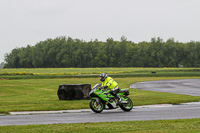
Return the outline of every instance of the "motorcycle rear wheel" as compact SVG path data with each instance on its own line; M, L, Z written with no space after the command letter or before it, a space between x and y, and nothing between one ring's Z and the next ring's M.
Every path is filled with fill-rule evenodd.
M128 97L127 98L126 96L127 100L125 100L129 102L126 104L121 104L120 107L121 109L127 112L131 110L132 110L133 106L133 104L132 100Z
M101 113L103 111L104 105L100 100L98 105L97 101L94 99L93 98L90 102L90 107L93 112L97 113Z

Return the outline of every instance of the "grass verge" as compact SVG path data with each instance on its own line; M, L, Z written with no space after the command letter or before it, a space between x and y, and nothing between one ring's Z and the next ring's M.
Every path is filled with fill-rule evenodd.
M129 133L135 132L142 133L152 132L161 133L167 133L171 132L176 133L191 133L195 132L196 133L200 131L200 119L185 119L181 120L164 120L144 121L135 121L115 122L110 122L90 123L70 124L61 124L41 125L36 125L16 126L0 126L0 129L1 133L6 133L10 132L15 133L50 133L48 132L65 133L67 132L72 133L80 133L96 132L109 133L113 132L118 133L118 132Z
M74 75L70 75L66 74L62 75L55 75L47 74L43 75L25 74L9 74L3 75L5 74L0 74L0 79L4 80L7 79L11 80L24 79L47 79L64 78L94 78L99 77L99 74L83 74L77 75L79 74ZM115 78L130 77L195 77L200 76L200 72L159 72L155 73L147 72L141 72L139 73L132 73L118 74L120 73L114 74L110 74L108 75Z
M98 77L100 73L105 72L109 74L110 76L115 77L173 77L194 76L200 76L200 68L149 68L129 67L111 67L107 68L15 68L17 69L12 68L4 69L0 69L0 79L39 79L60 78L87 78Z
M35 79L13 80L0 80L0 112L7 113L11 111L31 111L36 110L34 111L45 110L61 110L80 109L84 109L89 108L89 100L62 101L58 99L57 92L59 84L70 84L87 83L91 83L92 86L99 82L99 78L69 78L65 79ZM130 89L130 93L129 97L133 100L134 106L139 105L162 104L169 103L173 104L177 104L187 102L193 102L200 101L200 97L194 96L183 95L175 94L160 92L146 91L144 90ZM114 78L119 84L120 88L128 88L131 83L146 81L155 80L164 80L179 79L200 78L198 77L129 77L125 78Z

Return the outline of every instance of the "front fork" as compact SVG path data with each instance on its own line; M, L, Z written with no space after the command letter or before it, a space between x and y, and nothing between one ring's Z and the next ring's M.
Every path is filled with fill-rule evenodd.
M96 99L95 99L98 106L100 104L100 100L97 96Z

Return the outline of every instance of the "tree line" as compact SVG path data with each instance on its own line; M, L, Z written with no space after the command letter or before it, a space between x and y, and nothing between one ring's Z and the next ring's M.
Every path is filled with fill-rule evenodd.
M193 41L185 43L175 41L171 38L164 42L161 38L152 38L150 42L142 42L136 43L129 41L123 36L120 41L116 41L111 38L109 38L104 42L96 40L92 40L87 42L83 40L63 37L58 37L54 39L48 39L44 41L39 42L34 46L27 45L27 47L15 48L9 53L5 53L5 68L53 68L76 67L200 67L200 42L195 42Z

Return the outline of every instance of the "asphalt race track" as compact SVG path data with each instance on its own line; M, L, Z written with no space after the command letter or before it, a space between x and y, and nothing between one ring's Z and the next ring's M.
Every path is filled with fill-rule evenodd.
M179 119L200 118L200 102L195 102L193 103L188 103L177 105L168 105L146 106L142 106L134 107L132 111L128 112L125 112L119 109L115 110L106 110L99 114L90 111L86 112L74 113L49 114L26 115L12 115L0 116L0 125L18 125L41 124L49 124L72 123L95 122L100 122L123 121L127 121L150 120L156 120ZM162 91L167 92L184 94L191 95L200 96L199 90L200 88L200 79L190 79L188 80L178 80L158 81L154 81L142 82L131 85L131 87L141 89L145 89L153 88L153 91Z
M180 94L190 95L195 96L200 96L200 79L184 79L182 80L168 80L152 81L140 82L130 85L130 88L134 88L144 90L156 91L165 92Z
M118 110L104 111L100 114L92 113L94 112L80 113L73 113L53 114L48 114L28 115L16 115L4 116L0 116L0 125L18 125L39 124L52 124L69 123L73 123L94 122L100 122L121 121L130 121L147 120L176 119L198 118L200 118L200 104L198 103L193 103L191 104L177 105L162 107L153 107L135 108L130 112L123 112L122 110Z

